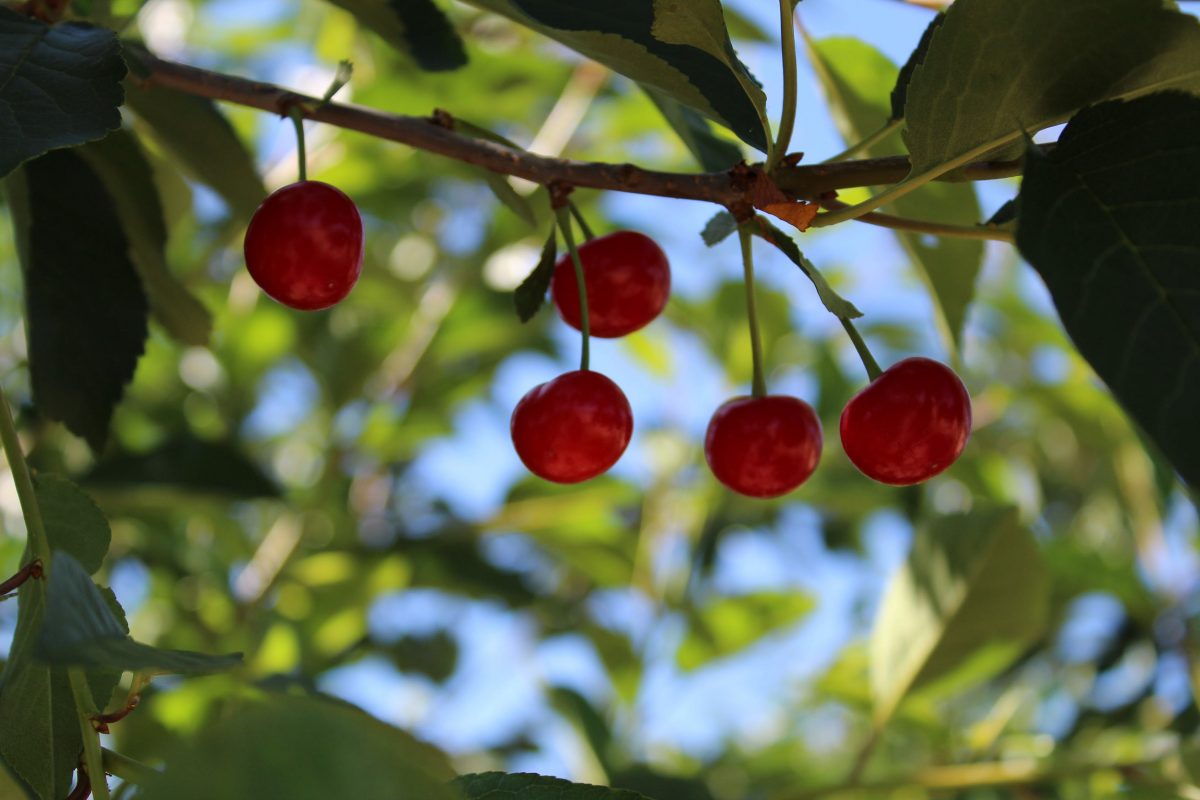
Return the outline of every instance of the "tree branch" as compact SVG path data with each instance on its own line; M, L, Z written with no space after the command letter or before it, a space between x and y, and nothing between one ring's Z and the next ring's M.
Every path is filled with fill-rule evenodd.
M296 106L307 119L393 141L502 174L515 176L543 185L562 183L576 187L617 191L710 202L726 206L752 202L756 180L747 181L747 169L725 173L685 174L646 170L631 164L604 164L541 156L456 132L453 118L441 111L428 118L396 115L350 104L322 103L319 99L292 92L278 86L168 61L143 52L136 54L141 82L283 115ZM836 163L778 168L775 178L779 188L798 198L814 199L828 192L843 189L892 184L904 179L911 169L907 157L888 157ZM984 180L1019 175L1022 167L1019 161L973 163L958 171L957 180ZM766 181L760 167L751 172Z

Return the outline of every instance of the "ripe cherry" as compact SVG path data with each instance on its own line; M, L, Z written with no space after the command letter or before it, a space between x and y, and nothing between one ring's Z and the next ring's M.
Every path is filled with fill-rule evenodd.
M645 326L660 314L667 302L670 290L670 270L666 255L652 239L638 232L620 231L588 242L577 248L584 273L588 297L589 320L592 335L603 338L615 338L629 334ZM569 255L563 257L556 265L552 283L552 297L561 317L574 328L581 329L580 301L577 277Z
M615 464L625 450L631 438L633 427L632 411L624 393L612 380L597 372L579 370L564 374L531 390L518 403L511 417L511 433L516 452L530 471L547 480L563 484L576 483L598 476Z
M253 215L245 237L244 250L248 271L262 290L280 303L299 310L320 310L336 304L348 294L359 278L363 256L363 227L361 217L353 201L337 188L318 181L302 181L282 187L266 198Z
M795 489L811 476L819 461L822 449L822 429L816 414L808 404L798 398L779 395L769 395L762 397L743 397L728 401L717 410L709 423L705 443L705 455L713 473L721 483L742 494L760 498L777 497Z
M967 391L959 377L945 365L927 358L913 357L896 363L851 399L841 415L840 429L844 450L856 467L867 476L883 483L900 486L922 482L946 470L962 454L971 430L971 403Z

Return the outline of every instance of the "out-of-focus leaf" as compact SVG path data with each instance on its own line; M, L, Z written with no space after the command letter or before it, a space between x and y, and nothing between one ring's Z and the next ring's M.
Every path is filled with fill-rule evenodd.
M267 194L249 151L213 102L205 98L156 86L143 86L126 82L126 103L151 129L161 145L197 179L210 187L223 198L236 218L248 221ZM126 50L132 60L136 61L138 51L134 45L125 44Z
M24 162L49 151L99 139L120 126L119 106L124 101L120 82L127 72L114 31L73 22L51 26L0 6L0 179Z
M45 416L64 422L71 431L85 438L97 453L104 447L113 410L133 374L147 335L148 304L112 197L84 159L71 151L55 151L30 162L6 182L25 281L30 368L35 405Z
M843 137L849 143L860 141L887 121L888 113L888 88L896 71L895 66L873 47L855 39L837 38L814 43L813 50L827 95ZM938 313L939 328L950 353L957 351L967 310L974 297L976 282L983 263L985 248L982 241L957 238L932 238L896 230L897 238L908 253L928 286ZM896 201L893 210L902 217L967 226L979 224L981 213L973 186L968 183L933 183ZM882 156L900 152L902 148L897 134L869 149L869 155ZM927 39L936 26L932 26L926 33Z
M241 654L219 656L150 647L132 640L102 594L76 559L64 551L57 551L54 556L46 592L46 607L34 653L39 661L53 666L70 667L77 666L128 671L152 671L161 673L200 674L228 669L240 663Z
M890 584L877 617L870 643L870 679L877 725L889 719L906 696L941 683L943 688L984 680L1009 663L1021 649L1041 633L1047 619L1049 581L1040 553L1030 533L1019 523L1015 509L977 511L940 518L917 532L908 560Z
M514 292L514 302L518 316L522 322L527 322L535 316L543 304L552 280L557 260L557 228L552 228L549 236L544 246L538 263L534 269Z
M716 659L731 655L749 646L762 638L794 624L814 609L815 603L810 596L800 593L761 592L752 594L720 598L695 610L691 615L688 633L677 653L677 662L684 671L694 669Z
M453 674L458 660L458 649L457 640L445 630L439 630L430 635L418 636L406 636L385 646L383 651L399 671L424 675L436 682L444 682Z
M1090 103L1169 89L1200 91L1200 20L1167 7L1159 0L1107 0L1101 7L1091 0L1011 0L1002 4L987 0L958 0L947 10L943 24L935 31L923 62L914 69L907 90L904 137L912 157L914 175L927 172L974 153L982 155L1063 120Z
M199 494L235 498L277 497L280 493L279 487L263 471L232 444L205 441L188 436L173 439L147 454L121 454L102 460L83 480L87 484L105 488L127 488L144 492L150 487L171 488Z
M1044 156L1031 149L1019 203L1018 247L1044 279L1071 339L1130 414L1192 487L1200 486L1200 320L1200 228L1196 224L1200 196L1200 99L1180 93L1165 93L1127 102L1105 103L1083 111L1070 122L1053 152Z
M532 228L537 226L537 217L528 199L516 191L505 176L484 169L482 173L490 189L499 201Z
M125 131L117 131L100 141L82 147L79 152L100 178L115 202L117 212L131 247L130 255L140 275L152 311L168 332L182 343L200 346L208 342L212 322L210 313L172 274L167 264L165 252L168 235L161 203L151 167L135 136Z
M391 46L410 55L420 68L431 71L450 71L467 64L467 55L462 41L448 18L432 0L328 0L332 3L352 13L361 23L384 39Z
M164 771L143 787L146 800L197 800L284 797L294 800L326 800L340 796L357 800L396 800L403 797L424 800L460 800L449 784L455 775L445 756L435 749L347 704L310 696L272 695L240 701L238 708L168 754Z
M703 169L708 172L718 172L727 170L745 159L738 145L715 136L707 119L697 111L676 101L669 95L658 89L643 84L642 88Z
M763 90L733 52L719 0L692 0L686 4L667 0L613 0L603 3L581 0L468 0L471 4L497 12L550 37L635 80L654 87L729 128L744 141L764 152L769 147Z
M636 792L574 783L558 779L528 773L514 774L493 772L460 776L453 782L466 800L651 800Z

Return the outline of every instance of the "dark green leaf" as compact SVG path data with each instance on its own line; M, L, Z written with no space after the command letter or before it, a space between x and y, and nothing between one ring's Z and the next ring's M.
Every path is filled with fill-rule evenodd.
M1082 112L1069 123L1054 151L1044 157L1031 149L1019 202L1018 247L1045 281L1065 327L1077 347L1127 410L1191 486L1200 487L1200 320L1200 180L1200 98L1168 92L1124 103L1105 103Z
M98 451L103 448L113 410L133 374L147 335L147 303L113 200L94 171L73 151L55 151L30 162L7 181L25 282L30 367L34 401L40 412L63 423Z
M26 160L52 150L98 139L120 126L119 106L124 101L120 82L127 72L113 31L72 22L50 26L0 6L0 177L4 177Z
M57 551L54 556L47 588L46 609L34 652L36 659L53 666L78 666L129 671L150 671L162 673L200 674L228 669L241 663L241 654L213 656L190 652L160 649L133 642L101 592L75 558L63 551Z
M35 477L35 487L39 507L50 545L54 550L63 550L73 555L88 574L95 573L100 567L111 543L111 531L107 520L91 498L70 481L60 476L45 474Z
M988 221L987 224L993 226L1001 226L1012 225L1016 223L1018 214L1017 201L1014 199L1006 202L998 209Z
M466 800L650 800L637 792L573 783L558 779L532 774L511 774L492 772L460 776L454 783L463 793Z
M211 800L215 798L288 798L292 800L328 800L335 797L361 800L459 800L448 784L455 774L442 753L348 705L307 696L270 695L260 700L241 700L235 712L226 715L192 741L184 743L167 756L164 773L144 786L146 800Z
M147 454L122 454L101 461L86 477L85 483L103 488L126 487L145 493L150 487L182 490L186 492L232 498L277 497L280 492L279 487L241 451L231 444L204 441L187 436L170 440Z
M467 57L462 40L446 16L432 0L328 0L334 4L352 13L362 24L376 33L394 48L409 54L421 69L432 71L447 71L457 69L467 63Z
M167 229L164 221L163 210L151 167L136 137L123 129L102 140L82 147L79 152L99 176L116 203L116 208L131 246L130 254L140 274L152 311L168 332L182 343L200 346L207 344L212 322L210 313L172 274L166 262Z
M423 674L435 682L444 682L453 674L458 661L458 641L447 631L439 630L431 634L406 636L385 646L383 651L398 671Z
M756 235L771 243L800 268L813 284L825 308L832 314L842 319L857 319L864 315L849 301L842 297L832 288L819 270L803 254L792 238L760 216L756 221Z
M944 14L939 13L931 21L922 35L916 47L900 71L890 97L891 119L898 120L903 119L907 97L908 87L914 71L919 64L923 62L928 51L934 34L941 26L945 19Z
M813 46L814 57L822 63L817 73L822 77L831 106L838 111L834 116L847 143L860 141L885 123L888 112L888 88L896 71L894 65L876 49L858 40L838 38L822 40ZM981 240L924 237L908 232L896 231L896 236L929 288L937 313L936 319L948 350L956 353L969 306L974 298L977 279L983 264L985 248ZM981 213L973 186L968 183L933 183L896 201L894 209L901 217L967 226L979 224ZM889 137L868 151L868 155L883 156L901 152L902 146L898 135Z
M943 517L917 532L909 558L887 590L872 633L870 676L877 724L887 720L909 694L939 684L942 690L985 680L1010 662L1045 626L1048 609L1049 578L1033 536L1019 523L1015 509L1000 509Z
M737 221L732 214L727 211L721 211L711 218L701 233L701 237L707 246L713 247L737 232L738 226Z
M1066 119L1080 107L1106 99L1124 98L1165 89L1200 91L1200 19L1167 8L1161 0L1105 0L1101 7L1093 0L1007 0L959 0L947 10L943 25L935 31L924 61L914 69L907 91L905 140L912 155L914 174L942 169L953 160L983 155Z
M644 90L704 170L708 172L719 172L727 170L744 160L741 150L735 143L717 137L713 132L707 119L696 111L676 101L665 93L652 87L643 85Z
M538 265L514 292L514 300L518 316L522 322L527 322L534 317L542 305L554 274L557 257L557 228L551 230L551 232L545 244Z
M229 206L234 216L243 220L249 219L267 194L249 152L227 120L212 101L201 97L156 86L139 85L126 82L126 103L151 129L161 145L197 179L217 192ZM136 62L138 50L135 45L125 44L127 55L131 62Z
M652 86L729 128L745 142L763 151L768 148L765 97L759 85L733 52L719 0L691 0L685 4L672 0L611 0L601 3L590 0L468 0L471 4L500 13L562 43L636 81Z

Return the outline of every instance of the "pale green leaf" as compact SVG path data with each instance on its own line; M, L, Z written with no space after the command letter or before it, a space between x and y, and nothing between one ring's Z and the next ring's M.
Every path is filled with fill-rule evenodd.
M677 662L683 670L695 669L713 660L735 654L767 636L785 629L793 625L813 610L815 603L810 596L796 592L773 592L765 591L745 595L722 597L695 609L690 616L689 630L677 653Z

